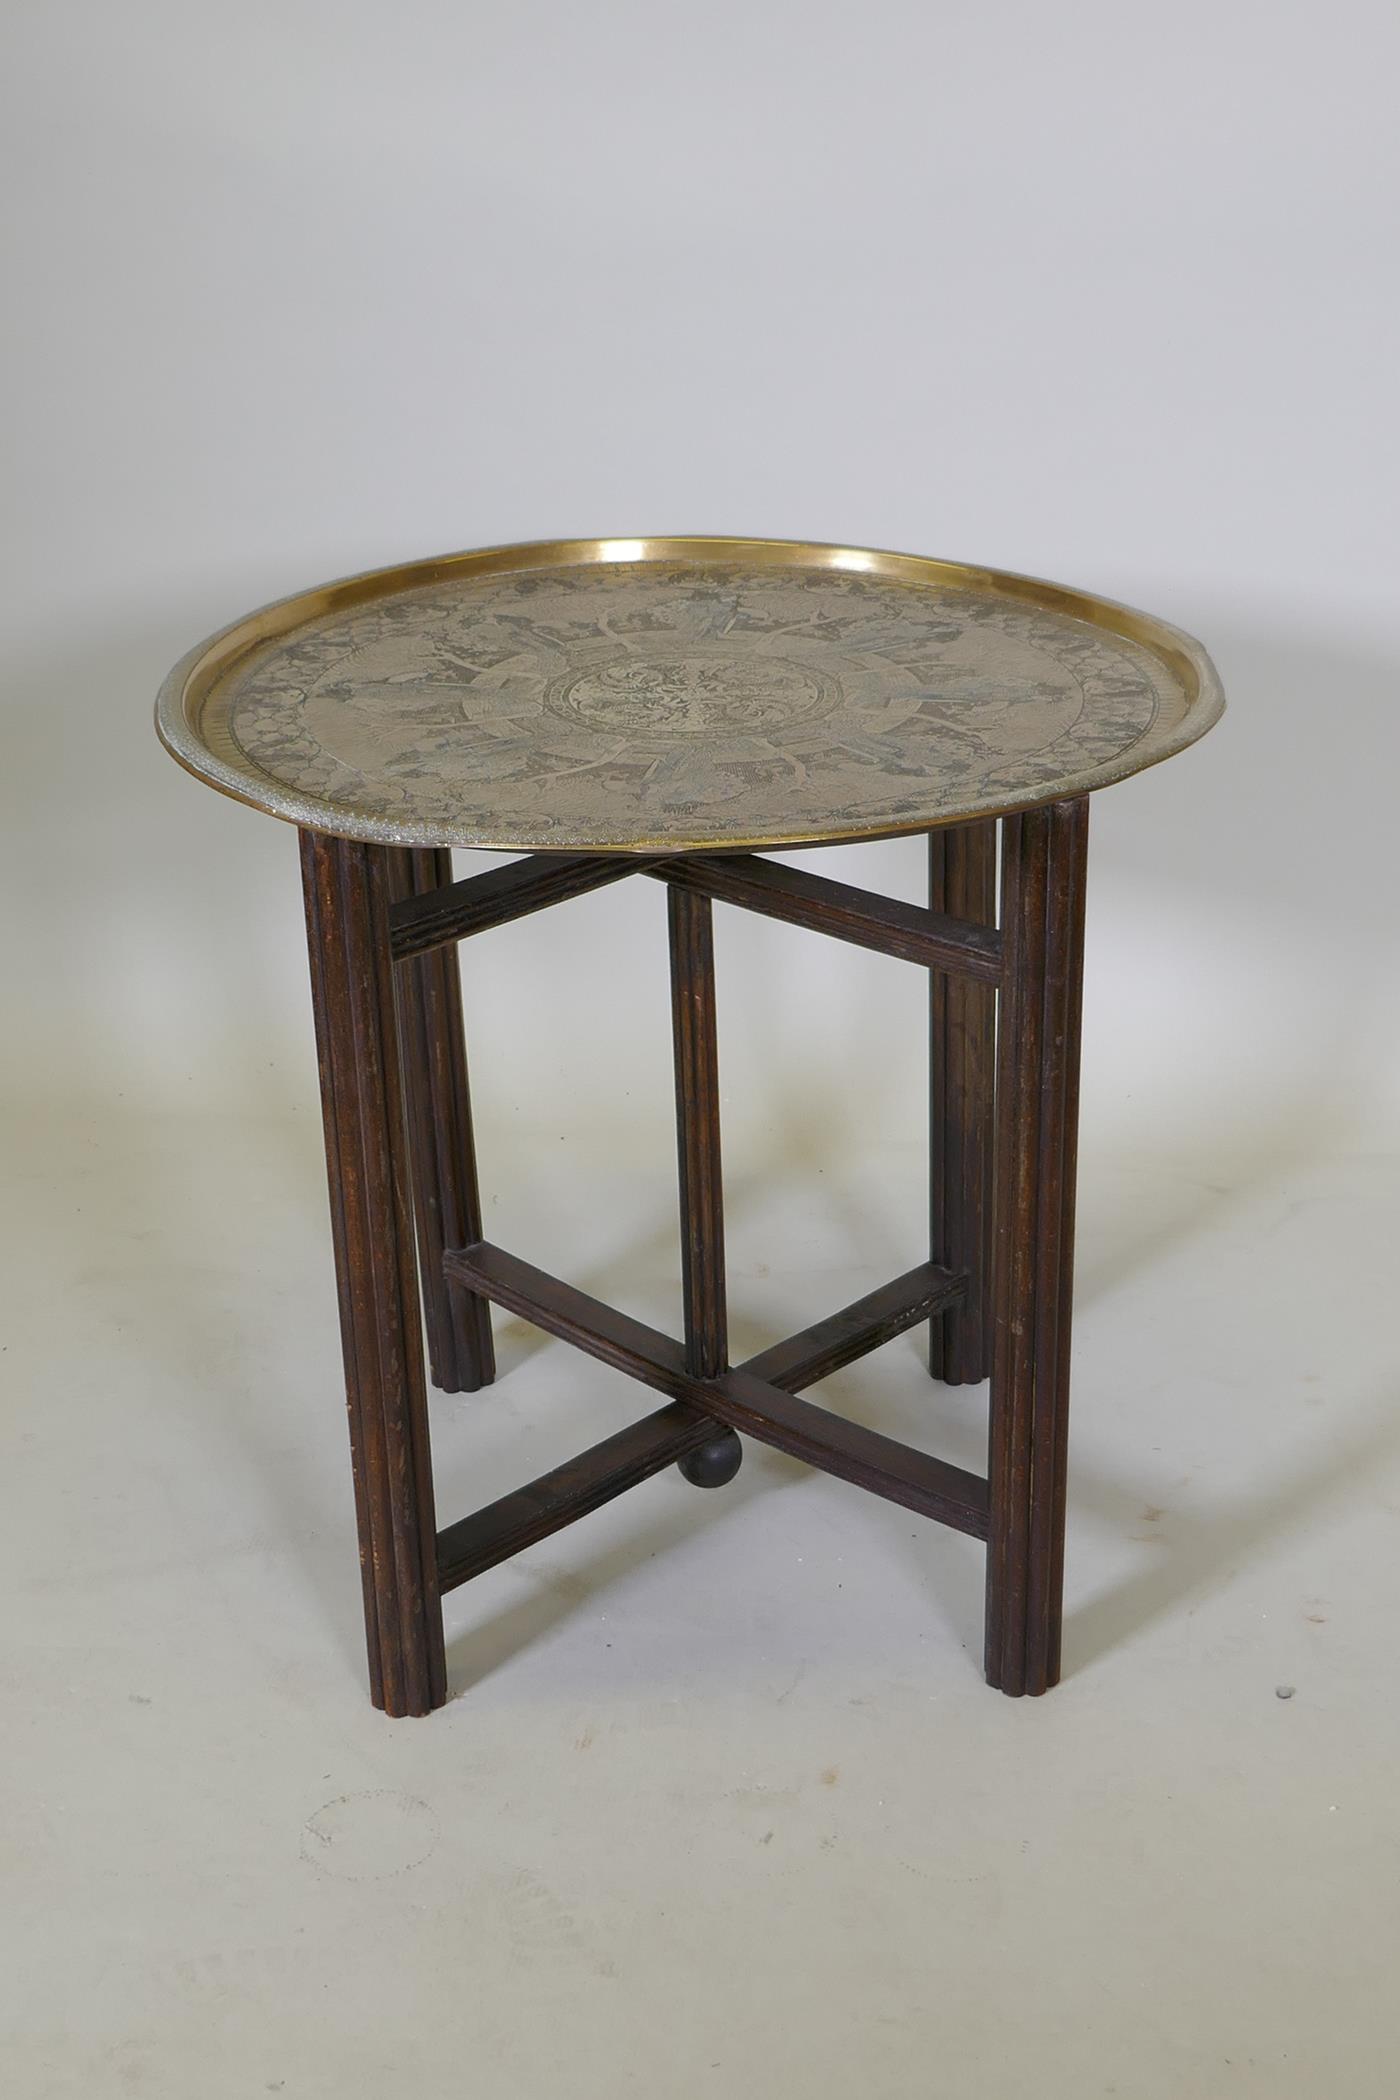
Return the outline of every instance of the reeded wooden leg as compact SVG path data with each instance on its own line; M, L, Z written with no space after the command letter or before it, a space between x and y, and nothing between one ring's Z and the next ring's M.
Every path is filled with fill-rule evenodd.
M445 1663L405 1120L387 920L392 871L387 850L303 831L301 850L362 1573L372 1699L391 1715L422 1715L446 1701Z
M1002 917L1005 958L997 1060L994 1292L995 1326L991 1397L990 1492L986 1635L986 1678L1008 1694L1042 1693L1059 1679L1060 1663L1087 811L1082 798L1003 820Z
M968 1274L966 1297L930 1322L930 1371L947 1384L978 1384L990 1374L992 1329L990 1279L996 993L994 989L935 969L930 974L930 1259L937 1265ZM929 837L929 903L932 908L982 925L996 924L996 821L988 821L933 830Z
M711 902L708 898L671 885L668 892L681 1220L686 1369L694 1376L712 1379L728 1368L728 1354L717 1043ZM723 1430L712 1441L679 1461L681 1472L697 1486L717 1486L732 1478L740 1463L742 1446L732 1430Z
M445 1392L475 1391L494 1380L495 1362L488 1301L444 1278L443 1249L476 1243L483 1235L467 1070L458 952L450 943L400 963L396 972L414 1202L432 1383ZM454 877L449 850L389 848L388 853L393 897L421 894L450 884Z

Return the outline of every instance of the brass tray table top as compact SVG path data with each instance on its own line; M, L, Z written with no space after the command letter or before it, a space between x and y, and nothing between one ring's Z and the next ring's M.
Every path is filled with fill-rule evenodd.
M169 676L156 707L160 737L177 760L217 789L303 828L373 843L555 852L670 853L790 847L919 831L1083 795L1169 757L1206 732L1224 706L1215 669L1197 642L1162 622L1083 593L1015 575L920 557L759 539L670 538L536 543L451 556L383 570L294 596L241 621L192 651Z
M427 1714L450 1696L442 1597L672 1467L702 1489L732 1481L748 1437L986 1545L985 1675L1008 1696L1041 1695L1061 1678L1080 1038L1090 794L1193 743L1224 705L1213 666L1195 641L1148 617L1047 582L910 556L757 539L554 541L460 554L369 574L292 597L227 629L176 666L157 703L159 733L180 762L218 789L298 826L372 1701L392 1715ZM489 1240L477 1172L458 944L616 881L638 878L667 888L683 1331L668 1335ZM905 961L927 978L928 1090L916 1122L929 1154L927 1257L812 1324L735 1362L728 1325L713 904L716 900ZM494 1383L493 1305L636 1380L664 1403L523 1486L439 1526L426 1387L473 1393ZM989 1383L985 1474L806 1399L806 1390L919 1325L929 1328L928 1370L948 1385ZM865 839L926 831L927 904L873 893L756 850ZM456 847L499 849L513 858L459 879ZM607 997L604 953L589 998Z

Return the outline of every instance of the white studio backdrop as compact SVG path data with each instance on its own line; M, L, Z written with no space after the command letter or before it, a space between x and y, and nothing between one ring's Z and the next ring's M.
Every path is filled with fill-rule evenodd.
M1393 890L1397 759L1396 124L1400 18L1388 4L950 5L522 5L10 0L3 79L7 465L4 513L5 1096L25 1110L233 1117L316 1113L293 836L182 776L156 747L148 715L160 675L193 640L253 605L323 578L433 551L538 536L720 531L868 543L1024 569L1140 604L1200 634L1222 667L1232 711L1199 750L1095 800L1085 1081L1087 1147L1258 1160L1393 1147L1400 1136L1400 957ZM630 1132L668 1174L669 1070L661 892L638 881L479 941L466 960L474 1080L487 1133ZM924 1050L922 986L904 967L724 913L721 997L730 1166L918 1139ZM923 852L910 840L835 855L830 872L917 896Z

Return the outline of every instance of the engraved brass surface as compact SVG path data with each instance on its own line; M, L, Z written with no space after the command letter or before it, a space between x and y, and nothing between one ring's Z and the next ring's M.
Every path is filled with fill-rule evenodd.
M199 646L170 674L157 707L159 734L179 761L220 790L304 827L381 842L617 853L754 849L893 835L1086 793L1172 755L1212 726L1224 703L1211 661L1192 639L1147 616L1050 583L921 557L751 539L544 542L464 554L372 573L279 602Z

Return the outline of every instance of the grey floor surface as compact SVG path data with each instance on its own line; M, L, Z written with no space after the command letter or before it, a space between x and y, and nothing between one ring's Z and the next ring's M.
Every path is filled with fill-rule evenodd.
M382 2100L382 2096L899 2096L1389 2100L1400 2080L1395 1972L1400 1909L1400 1356L1393 1315L1400 1170L1392 1160L1109 1158L1089 1145L1084 1168L1065 1684L1044 1702L1007 1702L980 1683L980 1549L752 1446L736 1484L707 1497L668 1474L449 1600L450 1706L428 1721L389 1723L368 1708L318 1139L311 1115L266 1123L26 1119L6 1134L13 1196L4 1252L3 2000L4 2091L15 2100L146 2095L172 2100ZM730 1277L738 1339L755 1347L908 1265L887 1204L917 1215L917 1157L873 1157L824 1207L735 1178ZM670 1184L607 1151L527 1142L495 1235L663 1324L676 1319ZM433 1403L440 1517L457 1516L646 1408L642 1390L507 1320L495 1390ZM827 1386L830 1403L978 1465L986 1395L933 1386L912 1335ZM558 1204L560 1167L603 1178L602 1210Z

